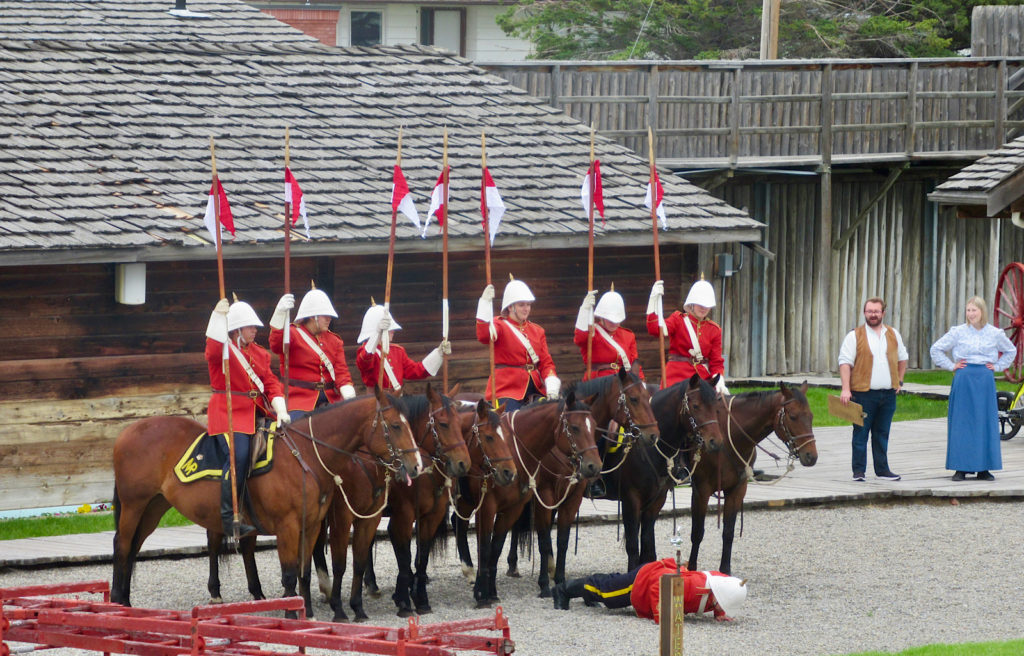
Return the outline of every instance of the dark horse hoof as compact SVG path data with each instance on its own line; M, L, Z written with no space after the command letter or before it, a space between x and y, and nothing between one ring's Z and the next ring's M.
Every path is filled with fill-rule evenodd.
M539 598L551 598L552 596L552 592L550 588L546 588L541 590L539 594Z
M372 585L366 585L365 588L366 592L371 596L375 598L379 598L382 594L380 588L374 584Z
M347 615L344 611L334 613L332 620L334 622L348 622L349 619Z
M476 603L476 609L485 609L493 607L489 600L478 600Z
M409 608L400 608L397 612L397 616L403 618L407 618L416 615L416 612Z
M432 613L432 608L428 603L423 605L417 605L416 610L417 614L421 615L430 614Z
M368 615L364 612L361 611L356 613L353 621L359 623L367 621L369 619Z
M507 572L507 576L513 578L521 578L521 574L519 572L517 567L509 567Z

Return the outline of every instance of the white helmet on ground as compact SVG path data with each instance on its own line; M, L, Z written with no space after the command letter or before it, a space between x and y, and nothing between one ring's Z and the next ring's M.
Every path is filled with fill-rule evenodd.
M511 280L504 288L502 303L502 312L515 302L532 302L536 300L528 286L523 282L519 280Z
M312 317L319 316L329 316L337 319L338 316L326 293L318 289L312 289L305 294L300 304L295 317L296 322Z
M709 281L701 280L694 283L690 289L683 306L686 308L692 305L699 305L710 308L715 307L716 303L714 288Z
M357 339L357 343L361 343L367 340L377 332L381 320L384 316L384 307L381 305L372 305L365 313L363 319L360 333ZM390 325L389 330L401 330L401 326L396 322L390 312L387 313L390 320Z
M614 323L622 323L626 317L623 297L618 292L610 291L602 295L595 308L594 313L595 317L603 318Z
M263 327L264 325L258 317L254 310L248 303L241 301L237 301L231 304L227 316L227 328L229 333L238 329L249 326Z
M747 596L747 589L744 581L732 576L723 576L707 573L708 584L719 605L728 616L733 617L738 613Z

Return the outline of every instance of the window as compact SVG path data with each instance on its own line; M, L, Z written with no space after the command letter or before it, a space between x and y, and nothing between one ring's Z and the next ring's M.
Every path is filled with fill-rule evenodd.
M422 8L420 16L420 43L427 45L433 45L456 53L465 56L465 9L436 9Z
M353 10L350 17L351 31L351 46L375 46L382 44L382 13L377 11L359 11Z

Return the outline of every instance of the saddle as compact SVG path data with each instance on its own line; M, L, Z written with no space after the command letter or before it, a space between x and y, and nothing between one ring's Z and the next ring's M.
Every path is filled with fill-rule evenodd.
M219 479L223 477L225 468L230 466L226 458L222 457L217 442L221 435L210 435L204 431L192 442L174 467L175 474L180 482L189 483L208 478ZM249 477L261 475L271 470L273 462L273 450L276 432L276 421L267 427L261 425L252 438Z

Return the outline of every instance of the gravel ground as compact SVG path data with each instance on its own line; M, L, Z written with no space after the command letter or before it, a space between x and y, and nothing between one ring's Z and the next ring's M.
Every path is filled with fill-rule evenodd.
M952 505L947 501L898 505L845 506L745 512L744 535L735 541L733 559L734 575L749 578L749 596L742 612L732 624L715 622L710 614L699 618L687 615L684 652L689 656L732 654L811 655L842 654L866 650L892 651L933 642L964 642L1024 637L1020 592L1024 578L1018 561L1022 546L1021 504L981 502ZM519 653L552 656L657 654L657 630L653 623L635 617L630 610L587 609L576 599L570 612L553 611L550 599L537 599L534 563L524 560L519 564L525 578L511 579L499 574L498 587ZM132 598L137 606L184 609L207 602L205 559L143 560L136 569ZM460 574L453 543L447 556L432 563L430 595L435 612L422 618L425 623L486 615L473 607L471 589ZM569 577L625 569L625 555L613 525L600 525L581 527L578 554L569 556ZM110 579L109 565L26 571L0 570L0 587L50 582ZM402 626L390 599L394 568L389 545L377 546L378 575L385 593L379 598L366 597L372 624ZM234 557L222 571L225 601L247 600L242 563ZM273 551L258 554L265 589L269 595L280 595L279 568ZM710 517L700 567L715 568L720 556L720 533ZM662 519L656 527L660 556L671 554L672 519ZM331 617L326 603L318 599L314 605L319 620ZM680 532L688 533L688 517L679 520Z

